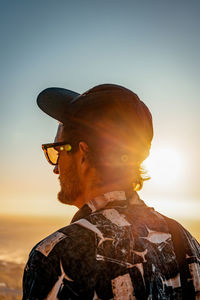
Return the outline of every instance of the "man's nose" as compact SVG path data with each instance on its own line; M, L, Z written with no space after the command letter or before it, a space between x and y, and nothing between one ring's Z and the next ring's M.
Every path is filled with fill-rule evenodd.
M55 174L59 174L58 164L57 166L56 164L53 170L53 171Z

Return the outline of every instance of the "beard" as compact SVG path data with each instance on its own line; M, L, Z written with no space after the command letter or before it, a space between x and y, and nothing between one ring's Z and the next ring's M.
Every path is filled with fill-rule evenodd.
M64 174L60 174L60 181L61 189L59 193L58 194L58 200L62 203L66 204L73 205L74 203L81 194L81 185L79 176L77 168L76 163L72 160L70 164L67 169L62 173Z

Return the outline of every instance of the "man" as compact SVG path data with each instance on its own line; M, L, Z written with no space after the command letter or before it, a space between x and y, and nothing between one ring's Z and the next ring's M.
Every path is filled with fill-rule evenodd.
M61 189L57 198L63 203L77 206L79 209L73 218L70 225L60 229L37 244L32 250L24 272L23 285L23 299L118 299L122 300L131 299L200 299L200 245L181 225L150 208L138 197L137 190L142 188L143 181L148 179L144 177L141 163L148 156L153 135L153 130L151 114L146 105L131 91L121 86L110 84L104 84L95 87L81 95L69 90L58 88L49 88L40 93L37 100L39 107L46 113L60 122L54 144L44 144L43 149L47 159L54 167L54 173L59 175Z

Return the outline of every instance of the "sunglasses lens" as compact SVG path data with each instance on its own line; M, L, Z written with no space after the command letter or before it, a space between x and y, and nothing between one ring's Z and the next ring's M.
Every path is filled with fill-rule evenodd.
M54 147L50 147L48 148L47 149L47 155L52 164L57 164L58 156L58 151L53 148Z

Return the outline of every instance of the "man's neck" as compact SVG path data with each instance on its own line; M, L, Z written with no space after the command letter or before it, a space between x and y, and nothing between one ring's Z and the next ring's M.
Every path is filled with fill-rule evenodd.
M125 191L130 195L134 192L132 187L131 186L131 185L128 186L126 182L126 184L121 182L105 184L103 186L90 188L85 188L85 190L83 189L82 193L73 204L79 208L83 207L82 206L90 201L95 198L113 191Z

